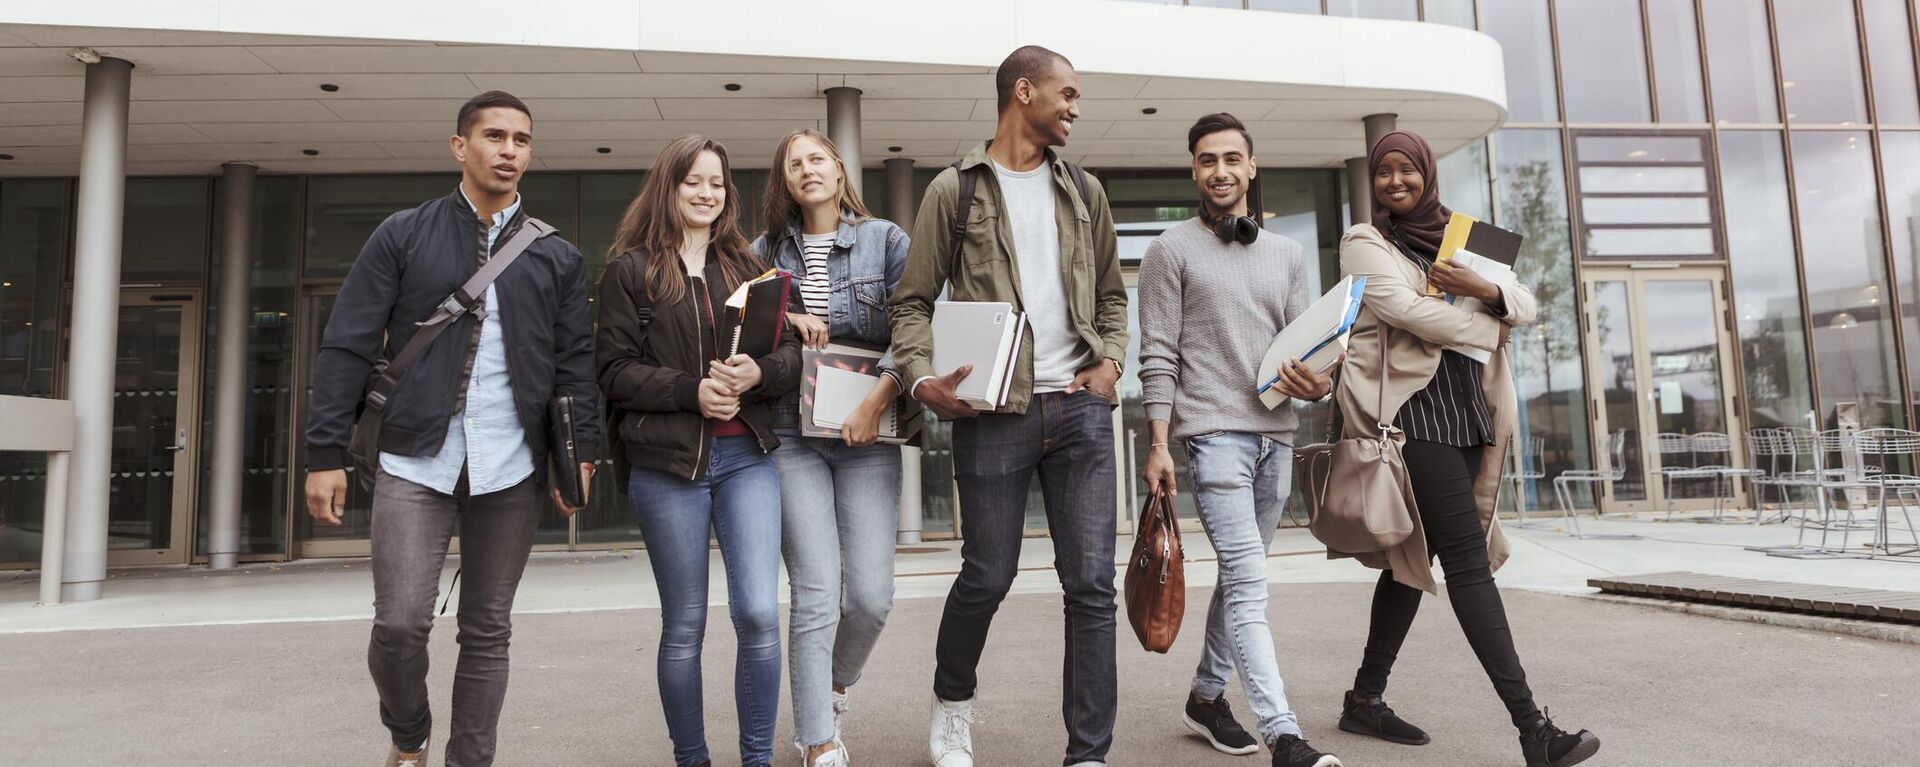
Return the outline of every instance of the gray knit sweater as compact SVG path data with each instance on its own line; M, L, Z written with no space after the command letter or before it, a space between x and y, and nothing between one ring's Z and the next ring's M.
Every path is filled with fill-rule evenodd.
M1290 402L1270 411L1259 402L1256 383L1278 371L1256 371L1273 337L1311 304L1304 251L1299 242L1264 230L1253 245L1224 244L1196 218L1170 227L1147 247L1138 280L1138 308L1141 330L1140 371L1144 405L1149 419L1171 421L1173 439L1182 439L1219 430L1261 434L1291 446L1298 422Z

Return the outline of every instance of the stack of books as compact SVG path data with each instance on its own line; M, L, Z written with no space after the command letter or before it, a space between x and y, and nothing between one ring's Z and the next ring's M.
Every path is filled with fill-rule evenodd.
M866 399L881 379L879 363L887 350L883 347L854 342L833 341L824 349L804 348L800 405L802 436L839 439L847 419ZM922 407L902 395L896 397L878 419L876 441L888 444L912 444L922 426Z
M993 411L1003 406L1009 396L1015 366L1019 360L1025 340L1028 319L1024 312L1018 312L1007 302L938 301L933 316L933 367L936 375L947 375L965 365L973 365L973 371L956 386L956 398L980 411Z
M1367 277L1351 275L1343 279L1279 332L1271 343L1257 371L1255 384L1261 403L1272 410L1289 398L1277 389L1279 368L1289 360L1298 359L1310 370L1323 375L1334 365L1346 348L1345 341L1361 306Z
M1470 269L1480 276L1506 290L1517 284L1514 268L1523 239L1522 235L1497 227L1458 212L1452 214L1435 259L1435 263L1446 262ZM1469 311L1484 311L1485 307L1475 298L1446 295L1445 300ZM1464 346L1446 347L1484 364L1490 360L1491 352ZM1429 286L1428 295L1441 295L1437 289Z

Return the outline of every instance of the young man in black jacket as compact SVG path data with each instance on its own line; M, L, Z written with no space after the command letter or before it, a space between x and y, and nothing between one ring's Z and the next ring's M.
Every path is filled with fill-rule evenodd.
M573 245L552 234L534 240L400 378L381 413L371 536L376 615L368 655L383 722L392 733L387 767L425 767L432 726L426 689L427 643L445 555L458 522L463 576L457 618L460 651L453 688L451 733L445 763L451 767L490 766L507 682L510 611L544 505L540 486L549 483L548 405L559 395L571 395L579 466L583 486L590 479L598 436L590 322L582 258ZM339 526L349 481L344 468L351 431L376 361L395 357L431 313L528 224L517 188L532 158L531 115L519 98L493 90L463 104L450 145L463 177L453 194L392 215L371 236L339 292L316 360L308 428L307 507L316 524ZM552 501L565 516L573 513L555 489Z

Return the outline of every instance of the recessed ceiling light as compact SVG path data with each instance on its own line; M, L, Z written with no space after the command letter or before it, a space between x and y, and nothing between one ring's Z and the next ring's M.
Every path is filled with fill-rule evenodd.
M322 91L331 93L333 92L337 92L341 89L337 84L329 83L324 83L319 86Z
M316 149L309 148L301 150L302 154L308 156L317 156L321 153Z
M1155 115L1159 110L1155 107L1146 107L1141 110L1142 115Z
M898 153L903 151L903 146L889 146L887 149L888 152L893 153Z
M600 154L610 154L612 150L608 147L603 146L601 147L597 147L595 151Z
M10 161L14 159L14 155L6 153L0 153L0 161Z
M726 83L724 86L725 90L732 92L736 92L742 90L742 85L738 83Z

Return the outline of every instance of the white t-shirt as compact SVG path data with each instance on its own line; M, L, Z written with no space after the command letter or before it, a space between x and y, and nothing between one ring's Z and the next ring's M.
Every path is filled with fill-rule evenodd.
M1063 391L1070 384L1077 372L1091 362L1093 353L1074 326L1068 306L1055 215L1055 188L1049 163L1043 163L1031 171L1013 172L995 162L991 163L1000 187L1014 243L1013 260L1018 271L1020 292L1033 334L1034 393Z
M802 253L805 273L801 277L799 287L803 306L808 313L824 319L829 317L831 288L828 265L828 259L837 237L837 233L802 234Z

